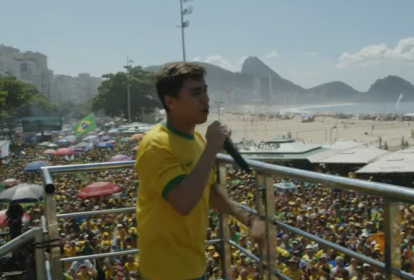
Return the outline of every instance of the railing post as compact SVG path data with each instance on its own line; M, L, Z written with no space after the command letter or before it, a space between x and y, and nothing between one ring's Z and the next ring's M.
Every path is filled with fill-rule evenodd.
M46 276L45 255L44 249L42 247L44 239L43 233L43 229L40 227L35 229L35 233L34 238L35 236L35 242L36 246L35 251L36 272L36 279L39 280L43 280L47 279Z
M47 168L42 168L41 173L42 173L44 189L44 212L48 230L47 241L54 240L53 242L50 242L51 247L50 252L50 263L52 279L62 279L62 266L60 260L60 252L59 241L58 222L56 214L57 214L55 197L54 195L55 189L50 172Z
M221 261L222 275L223 279L231 279L232 274L231 267L231 250L230 246L228 242L230 239L228 216L227 214L220 213L220 221L219 219L220 227L220 234L221 242L220 240L222 259L221 257ZM226 164L218 162L217 166L219 186L223 192L227 193L227 184L226 179L227 175Z
M396 279L400 279L400 278L392 274L392 270L401 270L401 231L400 216L399 203L390 200L386 198L384 200L384 243L385 247L384 254L385 271L384 275L386 280Z
M274 180L272 175L265 175L265 188L264 193L265 201L264 199L265 205L265 215L266 237L265 237L267 244L267 260L266 260L268 267L267 271L268 275L267 279L277 279L277 277L272 274L272 268L277 266L276 235L276 227L268 222L274 219L275 219L275 205L274 184Z
M255 200L256 210L259 216L265 215L264 214L264 198L265 186L264 177L262 173L258 172L256 174L256 198ZM264 276L263 262L265 255L264 253L265 251L263 247L264 243L258 244L259 246L259 250L260 262L259 264L260 276L262 280L265 279Z

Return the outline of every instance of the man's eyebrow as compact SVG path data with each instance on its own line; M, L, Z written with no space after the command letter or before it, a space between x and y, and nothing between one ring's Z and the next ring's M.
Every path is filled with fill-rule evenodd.
M191 89L190 91L193 91L191 92L196 91L197 91L205 89L207 89L208 86L206 85L204 86L197 86Z

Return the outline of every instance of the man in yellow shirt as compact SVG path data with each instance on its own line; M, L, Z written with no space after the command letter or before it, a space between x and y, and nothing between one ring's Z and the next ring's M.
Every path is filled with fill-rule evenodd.
M208 127L205 140L195 129L196 125L206 122L209 111L209 102L204 68L196 64L181 62L166 65L159 70L156 81L157 94L166 111L167 121L152 128L140 143L137 153L136 167L140 181L137 204L137 221L139 236L140 260L140 272L145 279L154 280L184 280L201 279L206 270L205 247L204 242L206 234L209 208L212 207L236 217L245 224L252 227L252 233L258 237L261 233L261 223L256 220L251 221L237 209L215 185L215 177L213 171L216 156L229 134L227 127L216 121Z

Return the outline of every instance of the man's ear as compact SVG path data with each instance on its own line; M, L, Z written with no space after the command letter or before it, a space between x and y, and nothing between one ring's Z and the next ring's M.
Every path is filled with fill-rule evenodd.
M164 102L168 109L173 109L175 105L176 98L172 97L173 96L166 95L164 98Z

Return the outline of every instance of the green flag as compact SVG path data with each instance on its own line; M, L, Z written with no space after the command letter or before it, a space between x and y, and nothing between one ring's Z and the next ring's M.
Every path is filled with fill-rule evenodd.
M337 216L336 220L338 224L342 222L342 209L340 209L337 214Z
M72 127L72 131L74 132L74 136L80 136L85 134L98 128L97 127L94 117L93 113L90 114L77 123Z

